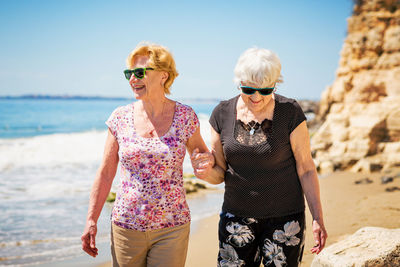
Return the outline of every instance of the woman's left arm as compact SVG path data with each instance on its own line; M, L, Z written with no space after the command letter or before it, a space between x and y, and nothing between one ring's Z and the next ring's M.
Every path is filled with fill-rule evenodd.
M311 155L310 144L310 138L305 120L294 129L290 135L290 140L291 146L296 162L296 167L302 188L305 194L308 205L313 218L313 225L312 225L314 240L316 244L311 250L312 253L319 253L324 248L327 237L327 233L324 224L322 208L320 197L319 183L316 169Z
M187 140L186 147L191 158L192 165L194 169L194 174L199 178L212 184L219 184L223 181L221 179L215 178L220 176L220 168L216 168L219 166L215 166L215 159L214 154L210 152L205 143L200 133L200 127L198 127L192 136Z

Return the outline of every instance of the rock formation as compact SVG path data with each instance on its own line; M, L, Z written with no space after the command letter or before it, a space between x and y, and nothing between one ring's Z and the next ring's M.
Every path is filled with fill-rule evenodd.
M400 266L400 229L388 229L376 227L364 227L345 239L334 244L326 248L318 255L314 259L310 267L361 267L396 266Z
M334 83L323 92L321 99L318 117L325 121L312 138L312 149L316 164L320 172L329 172L339 169L348 169L354 171L373 171L400 165L400 0L357 0L355 4L353 14L348 20L348 34L342 47L341 56Z

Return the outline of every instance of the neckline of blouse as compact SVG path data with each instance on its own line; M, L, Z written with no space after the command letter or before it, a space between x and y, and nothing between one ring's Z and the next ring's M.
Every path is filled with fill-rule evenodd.
M171 131L175 125L175 122L178 111L178 106L179 102L175 101L174 113L172 121L168 129L163 135L154 137L144 137L138 134L134 123L134 119L133 115L134 109L134 103L131 104L131 112L132 116L131 117L131 121L135 136L136 136L143 139L150 140L154 140L161 139L167 136Z
M274 126L277 116L278 102L278 97L275 93L274 96L274 102L275 106L274 107L272 120L270 120L272 125L271 126L269 129L269 132L270 134L265 141L259 144L249 145L242 144L238 141L236 139L234 136L236 123L237 119L237 103L240 96L241 95L236 96L236 98L234 102L234 108L233 106L234 112L234 118L236 119L233 119L232 131L231 136L234 141L235 142L240 145L247 147L253 147L265 144L266 143L272 138Z

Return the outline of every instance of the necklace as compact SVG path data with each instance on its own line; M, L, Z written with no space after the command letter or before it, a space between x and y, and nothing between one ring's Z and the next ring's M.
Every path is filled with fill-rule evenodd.
M243 127L246 131L248 131L251 136L254 135L255 131L260 127L260 124L257 122L256 122L253 120L246 124L247 123L245 123L240 120L239 120L241 123Z
M246 122L248 123L244 123L242 120L238 119L241 123L243 128L247 131L248 131L250 136L253 136L258 128L261 128L265 133L267 129L271 127L271 121L266 118L260 123L256 121L254 119L257 119L257 115L253 112L243 103L241 107L238 103L238 109L241 109L240 112L243 115L238 117L244 117ZM256 112L263 117L262 114L266 114L269 103L274 103L270 101L269 101L266 107L263 110ZM253 120L249 121L251 118Z
M259 124L257 123L258 122L252 121L248 123L248 125L250 128L249 134L252 135L256 132L254 131L259 128Z

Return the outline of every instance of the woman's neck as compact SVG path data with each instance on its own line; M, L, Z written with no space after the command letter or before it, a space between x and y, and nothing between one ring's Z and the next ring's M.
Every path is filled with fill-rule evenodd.
M248 106L246 105L247 110L251 113L256 117L263 116L269 112L273 107L273 99L271 98L265 106L260 109L252 109Z
M164 96L155 98L151 99L145 100L140 100L139 103L140 103L140 107L146 112L149 118L155 118L163 115L164 111L165 111L165 107L169 99Z
M270 119L272 119L275 106L275 97L273 94L270 99L266 105L260 109L253 109L242 100L240 96L237 107L238 111L238 115L240 114L250 119L251 120L248 121L253 120L257 121L261 123L265 118Z

